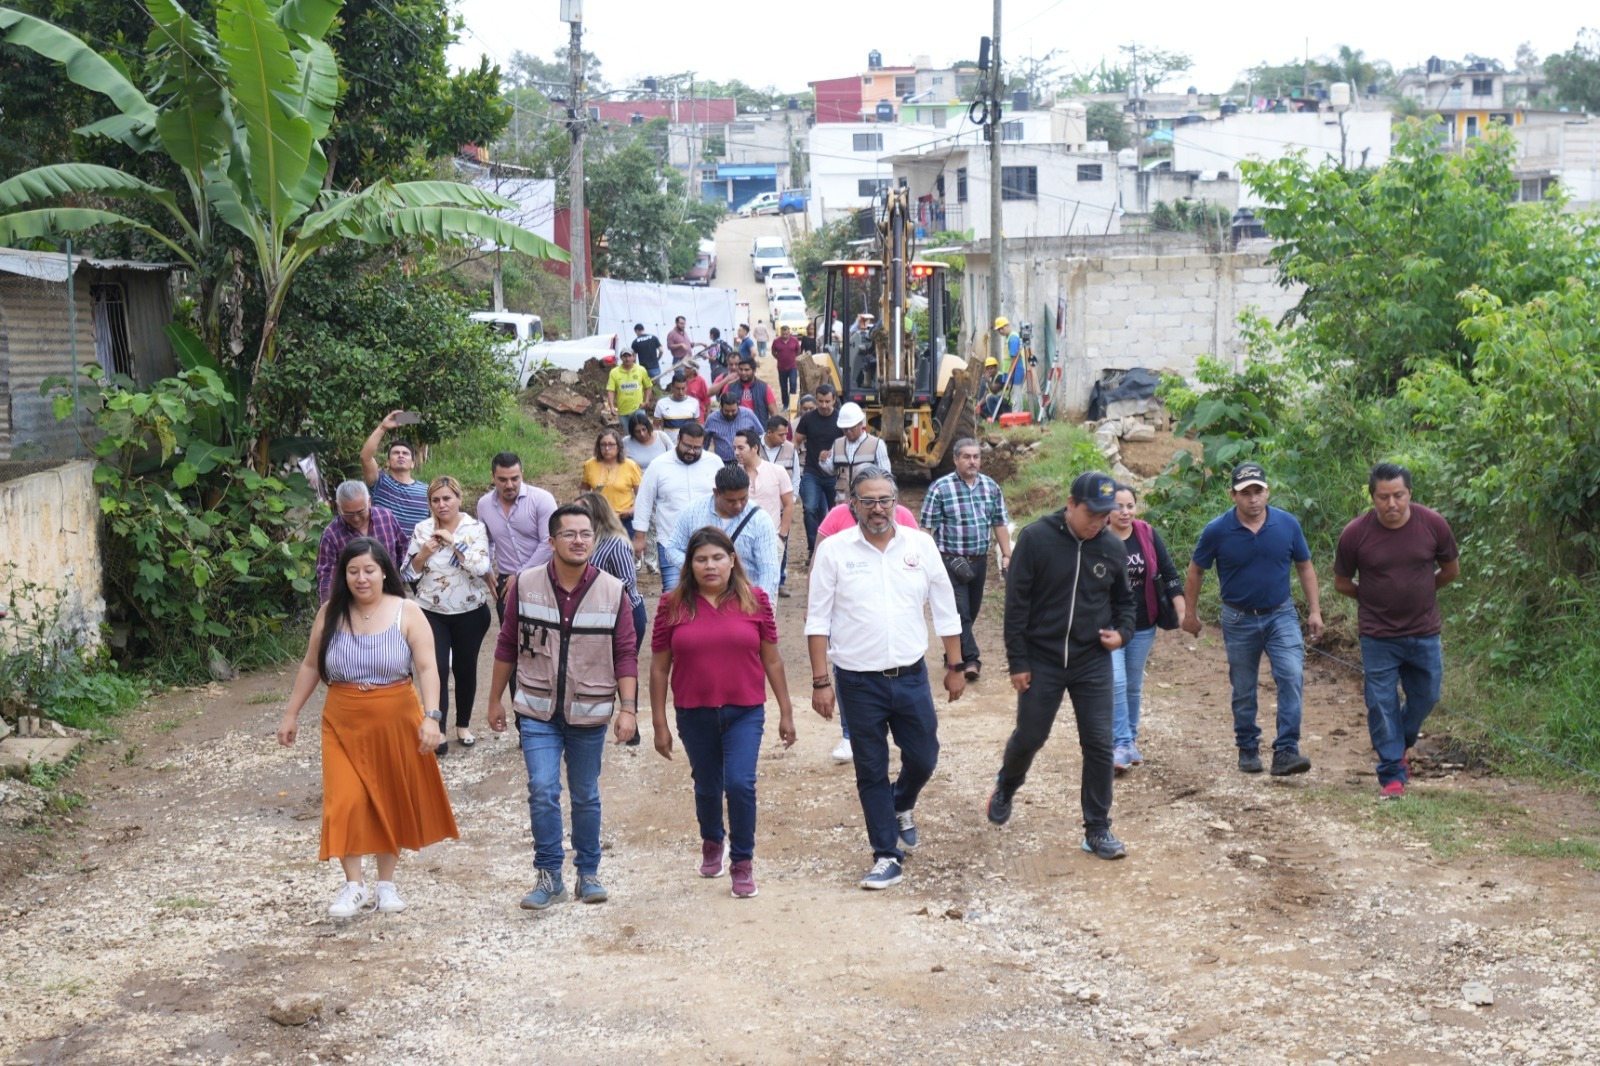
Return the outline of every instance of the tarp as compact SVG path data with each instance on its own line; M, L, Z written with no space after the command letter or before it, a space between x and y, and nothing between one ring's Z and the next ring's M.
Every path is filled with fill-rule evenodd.
M686 317L686 328L697 349L709 341L709 328L718 327L724 339L732 341L737 322L734 290L708 286L691 286L622 281L604 278L598 280L596 332L618 334L621 347L632 343L634 324L640 323L663 342L663 369L668 354L665 350L666 337L678 315Z
M1142 367L1124 371L1109 370L1104 372L1101 380L1094 383L1091 389L1087 416L1091 421L1140 413L1158 405L1155 394L1160 382L1160 374Z

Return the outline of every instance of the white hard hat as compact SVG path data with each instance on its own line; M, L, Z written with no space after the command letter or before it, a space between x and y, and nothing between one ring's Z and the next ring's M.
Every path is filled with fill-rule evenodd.
M842 430L865 424L866 418L861 406L853 402L844 404L840 409L837 420L837 427Z

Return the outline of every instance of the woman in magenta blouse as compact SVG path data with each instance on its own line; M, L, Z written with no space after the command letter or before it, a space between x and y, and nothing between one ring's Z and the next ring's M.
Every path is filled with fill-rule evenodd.
M709 879L729 870L734 897L754 897L753 858L756 817L756 770L765 717L766 686L769 682L780 710L779 734L786 748L796 741L784 667L778 652L775 618L767 595L750 583L725 532L706 526L689 537L680 584L658 604L652 637L650 695L656 751L670 760L673 744L666 717L666 694L670 680L679 736L690 761L702 847L698 872ZM727 802L727 833L723 823L723 798Z

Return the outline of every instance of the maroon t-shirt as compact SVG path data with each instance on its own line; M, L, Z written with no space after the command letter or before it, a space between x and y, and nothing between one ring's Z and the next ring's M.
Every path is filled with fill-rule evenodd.
M1459 553L1452 531L1443 517L1428 508L1412 503L1408 522L1398 529L1387 529L1371 509L1348 524L1340 536L1334 564L1334 574L1359 580L1358 618L1360 635L1378 638L1418 637L1438 634L1442 627L1435 586L1435 573L1441 565L1457 558Z
M777 367L781 372L795 369L801 349L800 339L792 334L786 337L781 335L771 342L771 348Z
M766 698L766 678L761 656L761 643L777 644L777 631L772 606L762 589L751 588L757 606L754 614L743 613L735 596L727 599L719 610L702 598L693 618L673 622L665 595L657 607L651 642L652 652L671 651L671 689L675 706L681 709L763 705Z

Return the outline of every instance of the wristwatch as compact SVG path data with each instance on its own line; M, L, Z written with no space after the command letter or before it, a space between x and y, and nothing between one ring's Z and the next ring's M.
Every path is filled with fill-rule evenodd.
M442 711L438 710L426 710L423 717L431 719L442 724Z

